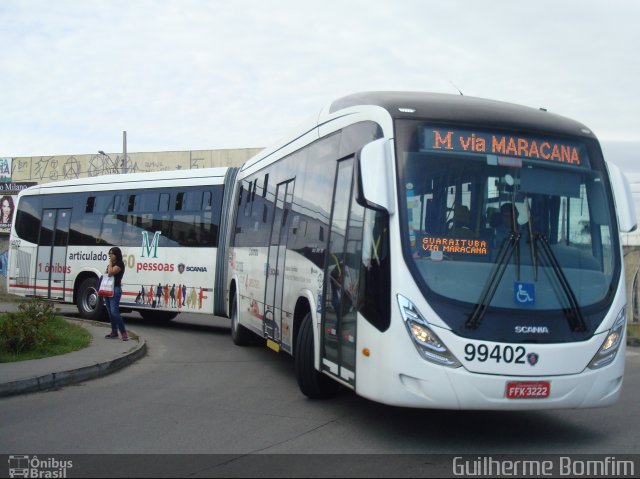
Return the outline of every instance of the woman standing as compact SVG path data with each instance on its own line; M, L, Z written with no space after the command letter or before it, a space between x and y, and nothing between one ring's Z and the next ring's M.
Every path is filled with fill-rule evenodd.
M114 292L113 296L104 298L111 325L111 333L104 337L111 339L117 339L119 330L123 341L128 341L128 336L120 311L119 304L122 294L121 282L125 271L125 267L122 256L122 251L118 247L114 247L109 250L109 260L106 272L109 277L114 277Z

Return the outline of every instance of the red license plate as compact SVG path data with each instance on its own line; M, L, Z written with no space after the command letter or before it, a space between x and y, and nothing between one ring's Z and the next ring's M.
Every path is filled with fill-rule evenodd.
M550 381L542 381L540 382L508 382L506 386L506 397L509 399L532 399L549 397L550 391Z

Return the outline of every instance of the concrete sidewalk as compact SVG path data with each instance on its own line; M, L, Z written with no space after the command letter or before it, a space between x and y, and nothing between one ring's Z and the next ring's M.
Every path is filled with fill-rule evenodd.
M62 355L39 359L7 363L0 363L0 397L41 391L81 382L109 374L129 365L146 354L146 341L129 330L130 341L124 341L117 339L105 339L105 335L110 332L110 324L92 321L64 318L68 321L81 326L88 330L92 336L89 346L81 350Z

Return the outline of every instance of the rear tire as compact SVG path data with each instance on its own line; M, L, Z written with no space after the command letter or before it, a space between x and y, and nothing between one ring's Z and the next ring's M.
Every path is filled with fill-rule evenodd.
M256 345L258 342L258 337L242 325L239 322L239 315L237 309L237 302L234 295L231 305L231 337L235 345L242 346Z
M108 317L107 312L103 304L102 299L98 296L97 287L98 278L94 277L84 279L80 286L76 299L76 305L78 309L80 317L84 319L99 321L107 321Z
M324 399L333 395L339 387L338 383L315 369L314 364L315 353L314 350L313 327L311 314L307 313L300 326L300 330L297 337L294 361L296 377L298 382L299 387L303 394L312 399Z
M178 316L179 312L166 311L144 310L138 310L142 318L147 321L158 321L167 322L173 319Z

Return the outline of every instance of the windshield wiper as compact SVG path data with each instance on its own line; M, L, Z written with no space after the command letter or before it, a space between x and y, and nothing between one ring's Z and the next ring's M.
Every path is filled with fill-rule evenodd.
M533 226L530 207L529 206L529 201L527 197L525 197L525 207L527 215L527 224L528 228L530 249L534 281L537 281L537 257L535 243L536 243L533 239L534 237Z
M476 329L480 324L490 303L493 298L511 258L515 250L519 248L520 232L514 229L500 247L497 258L491 273L478 302L475 307L473 312L465 324L467 328ZM518 270L519 268L519 257L518 259Z
M572 332L581 332L586 330L586 324L582 312L575 295L552 249L546 236L541 233L535 233L535 244L540 240L541 249L554 272L569 304L570 308L563 308L563 311L569 322Z

